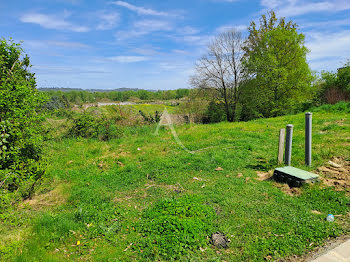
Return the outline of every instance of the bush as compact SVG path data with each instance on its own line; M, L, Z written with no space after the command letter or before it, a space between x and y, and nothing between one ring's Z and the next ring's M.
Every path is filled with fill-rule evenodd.
M0 42L0 144L0 184L2 188L1 195L16 191L18 196L24 197L29 197L33 191L35 185L44 173L45 167L41 161L42 155L41 151L43 138L42 131L42 126L43 116L39 111L45 101L44 97L37 91L35 79L33 74L29 72L30 64L28 56L24 55L20 45L13 42L2 39Z
M143 111L139 110L140 115L142 116L145 122L152 123L158 123L160 120L161 116L160 112L156 111L155 110L154 117L151 113L148 115L146 115Z
M216 103L215 101L211 101L209 104L206 112L202 122L205 123L216 123L227 120L226 119L226 115L223 103Z
M82 114L80 114L73 119L73 125L68 131L67 135L70 137L96 138L106 141L115 138L120 138L122 135L122 129L118 127L115 123L115 119L108 119L102 116L98 117L98 118L85 112Z
M327 104L323 105L319 107L315 107L310 109L311 112L341 112L350 113L350 102L338 102L338 103L333 105Z
M137 247L143 250L142 255L153 260L161 257L167 259L178 259L180 256L185 255L192 250L195 250L207 244L207 237L213 230L213 221L216 215L214 209L208 205L202 204L199 198L185 196L187 197L167 199L160 201L153 206L145 210L140 222L135 228L144 236L143 240Z

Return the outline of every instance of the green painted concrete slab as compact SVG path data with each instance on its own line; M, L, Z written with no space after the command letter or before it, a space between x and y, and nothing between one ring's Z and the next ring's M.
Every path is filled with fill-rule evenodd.
M310 172L300 169L290 166L287 166L283 167L274 169L285 174L298 178L302 180L311 180L318 179L319 176Z
M318 181L319 176L310 172L303 170L290 166L284 166L286 167L276 168L274 172L274 179L279 182L283 183L287 183L289 186L294 187L299 187L303 185L301 184L308 183L312 183Z

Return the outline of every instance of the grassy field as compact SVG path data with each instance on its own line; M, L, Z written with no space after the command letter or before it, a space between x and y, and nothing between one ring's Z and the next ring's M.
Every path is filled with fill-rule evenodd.
M304 168L304 114L236 123L223 123L207 125L185 125L174 127L183 144L195 154L190 154L179 147L168 128L161 128L158 135L154 135L156 125L147 125L136 127L127 127L123 137L106 142L93 139L74 139L64 138L47 141L45 149L49 166L46 177L34 198L9 209L8 213L1 214L0 237L0 260L17 261L116 261L165 260L178 259L184 261L251 261L276 260L294 255L301 255L323 244L326 240L349 233L349 214L350 204L347 192L335 190L322 184L305 186L299 190L292 190L271 180L260 180L258 175L276 167L278 131L287 124L294 124L294 134L292 164L296 167ZM315 112L313 116L313 166L306 169L314 171L334 157L350 162L350 119L346 113ZM230 239L229 248L219 249L210 244L209 236L216 231L222 232ZM326 222L325 217L330 213L337 215L334 223Z

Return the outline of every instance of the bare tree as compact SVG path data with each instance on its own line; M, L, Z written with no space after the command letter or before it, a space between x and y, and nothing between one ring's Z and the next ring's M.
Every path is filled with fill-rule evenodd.
M236 116L237 106L240 94L240 87L244 78L244 71L241 63L243 54L242 46L244 41L243 40L240 32L232 29L218 35L208 46L207 54L197 61L196 66L196 71L195 75L191 77L191 85L197 88L212 89L216 100L224 103L226 116L227 121L234 121Z

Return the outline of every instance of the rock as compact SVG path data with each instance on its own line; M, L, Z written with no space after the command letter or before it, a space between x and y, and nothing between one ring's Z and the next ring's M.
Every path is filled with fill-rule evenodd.
M328 164L330 164L332 167L339 168L342 166L332 161L329 161Z
M211 237L211 240L214 246L218 248L227 248L230 241L229 240L224 234L220 232L215 232L217 233L213 233Z

